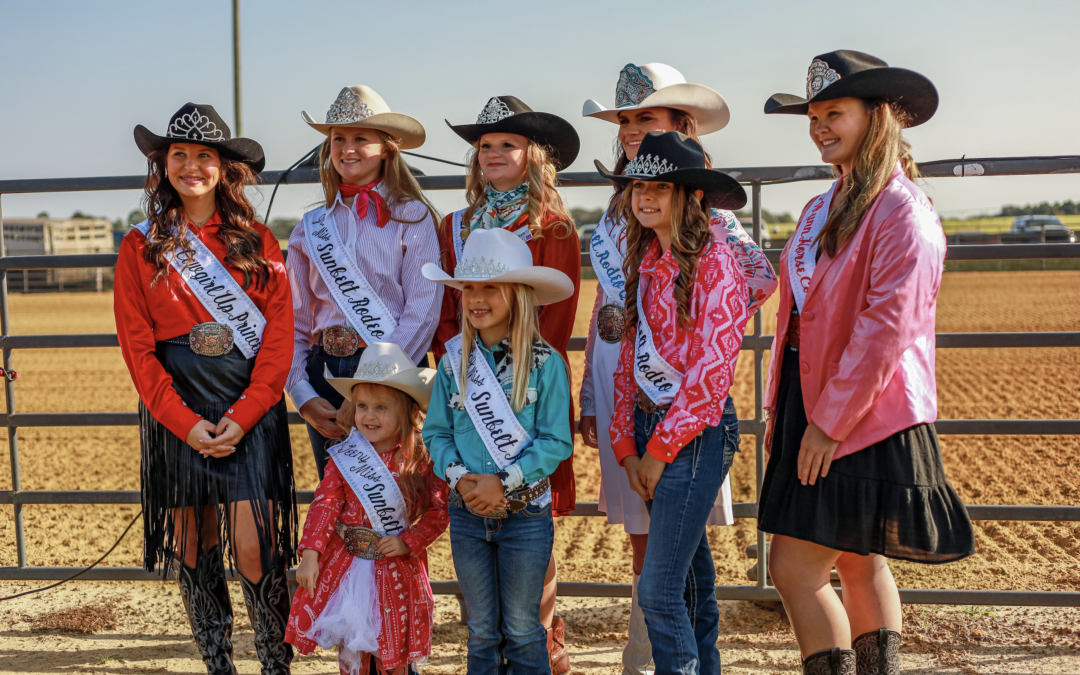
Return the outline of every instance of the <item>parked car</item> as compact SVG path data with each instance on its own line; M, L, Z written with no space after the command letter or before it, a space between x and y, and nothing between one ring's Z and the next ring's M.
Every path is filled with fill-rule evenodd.
M588 224L579 225L577 228L582 252L588 252L590 248L590 244L593 234L598 223L590 223Z
M1011 232L1015 234L1045 234L1047 242L1061 242L1076 243L1076 234L1071 230L1056 216L1040 215L1017 216L1012 223Z
M762 217L760 225L760 236L757 242L760 247L764 249L771 249L771 242L770 227ZM748 234L753 238L753 222L752 218L739 218L740 222Z

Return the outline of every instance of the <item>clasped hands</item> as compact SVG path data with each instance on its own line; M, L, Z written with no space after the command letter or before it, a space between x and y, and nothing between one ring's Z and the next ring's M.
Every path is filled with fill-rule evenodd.
M485 514L500 508L505 508L509 505L504 495L505 489L503 483L495 474L473 474L469 473L461 477L457 483L455 488L469 506L478 513Z
M185 440L186 443L205 457L221 458L231 455L246 432L240 425L225 415L216 425L208 420L201 420L192 427Z
M297 584L305 589L314 597L320 569L318 561L321 554L316 550L312 549L304 549L301 554L301 561L296 570L296 578ZM380 539L377 545L377 551L387 557L404 556L413 554L412 548L397 535L386 535Z
M631 489L646 501L651 501L654 497L655 489L666 468L667 464L647 452L641 457L632 455L623 459L622 464L627 473Z

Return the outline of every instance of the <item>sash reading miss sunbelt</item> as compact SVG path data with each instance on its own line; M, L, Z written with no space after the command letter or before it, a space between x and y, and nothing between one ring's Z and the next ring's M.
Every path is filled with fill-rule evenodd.
M594 231L590 245L590 258L599 282L608 298L621 304L625 304L625 278L622 267L624 257L618 247L609 230L621 231L624 227L620 224L613 225L606 212Z
M184 237L192 249L190 255L181 248L165 257L216 322L229 326L233 333L235 345L247 359L253 358L260 349L266 324L265 317L223 264L191 230L184 227ZM148 237L150 222L146 220L134 227Z
M369 441L355 427L346 439L328 450L343 477L361 501L373 529L384 535L399 535L408 528L409 519L405 499L393 475Z
M532 439L519 422L501 385L485 359L477 342L470 353L467 378L468 382L467 390L462 394L463 403L488 452L500 470L504 470L515 462L524 450L531 445ZM460 366L463 349L462 338L460 334L445 343L449 360L457 383L461 380Z
M305 236L309 254L339 308L349 323L359 334L366 344L387 340L397 328L396 320L360 270L351 252L343 244L333 214L322 207L311 212L304 218Z
M818 246L815 240L828 218L831 200L837 185L835 181L827 192L818 196L807 210L797 229L788 254L787 264L793 296L800 314L801 313L816 265L816 254Z
M644 295L650 283L647 276L641 276L639 282L637 304L638 319L636 343L634 373L637 384L653 403L659 406L671 405L680 389L684 375L666 361L661 355L655 345L652 332L644 310Z

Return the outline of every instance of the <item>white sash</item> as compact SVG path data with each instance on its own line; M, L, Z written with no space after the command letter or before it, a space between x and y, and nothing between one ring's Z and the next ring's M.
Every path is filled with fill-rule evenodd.
M463 254L464 238L461 237L464 228L469 226L467 222L463 224L463 210L451 214L452 243L455 253L455 260L460 262ZM533 238L530 228L526 226L512 232L527 243Z
M652 332L645 313L643 300L648 284L642 276L639 281L637 304L638 317L634 372L636 383L653 403L659 406L670 405L674 400L681 386L684 375L666 361L661 355L655 345Z
M371 444L355 427L348 437L339 444L328 449L328 453L332 457L340 472L362 503L373 529L384 535L401 535L409 526L408 509L403 495L393 475Z
M231 275L226 267L190 229L185 226L184 235L192 250L190 255L181 249L165 257L215 321L229 326L233 333L235 345L247 359L253 358L260 349L267 320L251 299ZM146 220L134 227L148 237L150 222ZM190 257L190 264L184 268Z
M835 181L827 192L817 197L800 222L793 238L793 245L789 251L787 263L792 291L798 309L801 313L816 265L818 244L815 240L828 218L830 204L837 184Z
M393 334L397 327L397 323L389 309L377 294L358 267L354 258L342 243L332 211L323 207L310 212L304 218L305 236L309 256L315 265L338 306L350 324L359 334L366 344L385 341Z
M624 257L608 229L610 225L614 225L614 229L621 231L625 225L621 223L611 223L605 210L604 215L594 231L590 246L590 259L599 282L607 298L618 301L620 305L625 305L625 286L626 280L622 268Z
M470 354L467 377L468 383L467 391L462 393L462 401L489 454L501 470L505 470L519 458L523 451L531 445L532 439L519 422L499 381L481 353L478 340ZM461 381L460 364L463 350L462 336L459 334L444 344L457 382ZM515 364L515 367L528 367L528 364Z

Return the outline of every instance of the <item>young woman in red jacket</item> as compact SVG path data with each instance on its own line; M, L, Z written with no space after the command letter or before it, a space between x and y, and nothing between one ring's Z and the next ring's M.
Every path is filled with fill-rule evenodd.
M163 137L136 126L135 141L149 162L145 211L151 215L123 239L116 267L114 309L120 347L140 398L141 474L145 569L175 567L192 632L209 674L234 674L231 638L233 615L223 567L223 549L239 573L263 673L288 673L293 651L283 640L291 603L284 570L295 554L297 522L290 444L283 390L291 359L293 316L290 288L278 242L258 221L244 192L264 165L263 150L254 140L235 138L211 106L188 103L173 116Z

